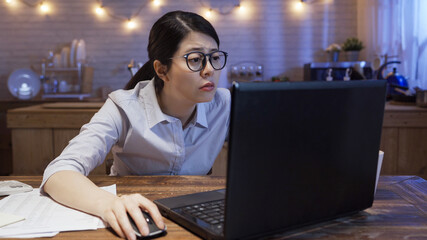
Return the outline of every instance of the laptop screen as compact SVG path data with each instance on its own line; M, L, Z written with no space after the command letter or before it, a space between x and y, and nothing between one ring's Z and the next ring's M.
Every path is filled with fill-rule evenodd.
M345 215L370 207L373 201L378 154L380 142L385 100L386 82L377 80L368 81L257 83L234 83L232 91L232 104L229 143L225 222L225 235L227 239L241 238L272 234L288 229Z

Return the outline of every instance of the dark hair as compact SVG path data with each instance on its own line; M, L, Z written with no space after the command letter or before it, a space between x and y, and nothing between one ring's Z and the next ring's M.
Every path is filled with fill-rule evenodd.
M155 60L159 60L163 64L169 69L171 65L171 59L177 50L182 40L191 32L197 32L205 34L213 38L219 47L220 42L217 34L213 26L205 19L200 15L190 12L178 11L174 11L165 14L155 22L151 29L149 37L149 42L147 48L149 60L142 66L126 85L124 89L132 89L139 81L152 79L154 76L154 81L156 92L158 95L164 86L163 81L157 75L154 69L153 64Z

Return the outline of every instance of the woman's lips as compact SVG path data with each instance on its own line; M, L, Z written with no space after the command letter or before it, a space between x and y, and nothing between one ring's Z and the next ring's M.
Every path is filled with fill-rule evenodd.
M201 87L199 88L203 91L205 91L209 92L213 90L214 90L215 86L212 82L209 82L205 84Z

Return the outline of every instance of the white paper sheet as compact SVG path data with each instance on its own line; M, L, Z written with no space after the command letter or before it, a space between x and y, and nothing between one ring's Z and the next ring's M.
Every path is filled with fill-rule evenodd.
M35 238L48 237L52 237L58 234L60 232L48 232L46 233L42 233L24 234L20 234L8 235L4 235L0 236L2 238Z
M8 225L21 221L25 220L25 218L20 216L12 215L13 214L4 213L0 212L0 228L4 226Z
M39 234L43 233L48 234L52 234L55 232L66 231L89 230L94 230L100 227L104 226L100 218L66 207L54 201L49 197L41 195L39 189L35 189L31 192L17 194L6 197L0 201L0 212L2 212L24 217L26 220L19 222L0 228L0 237L13 237L13 235L22 235L20 236L35 234ZM116 185L112 185L107 187L101 187L104 189L116 195Z

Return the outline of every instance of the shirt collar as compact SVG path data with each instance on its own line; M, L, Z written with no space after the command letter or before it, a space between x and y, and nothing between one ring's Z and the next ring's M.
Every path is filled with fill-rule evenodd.
M198 103L197 105L195 121L194 125L198 124L205 128L208 128L208 125L206 115L205 104L203 103Z
M154 79L152 79L147 85L139 90L140 97L144 104L147 118L147 121L150 128L154 127L154 126L163 121L172 122L173 118L167 115L162 112L158 102L154 85ZM208 126L206 114L205 103L198 103L196 110L196 115L191 122L192 125L199 125L205 128L208 128ZM141 87L139 83L136 88Z
M139 90L140 99L144 104L145 109L146 113L147 122L150 128L154 127L157 124L164 121L169 121L169 120L161 110L159 104L157 100L157 98L154 85L154 79L152 79L146 86ZM138 85L136 86L139 86L139 82Z

